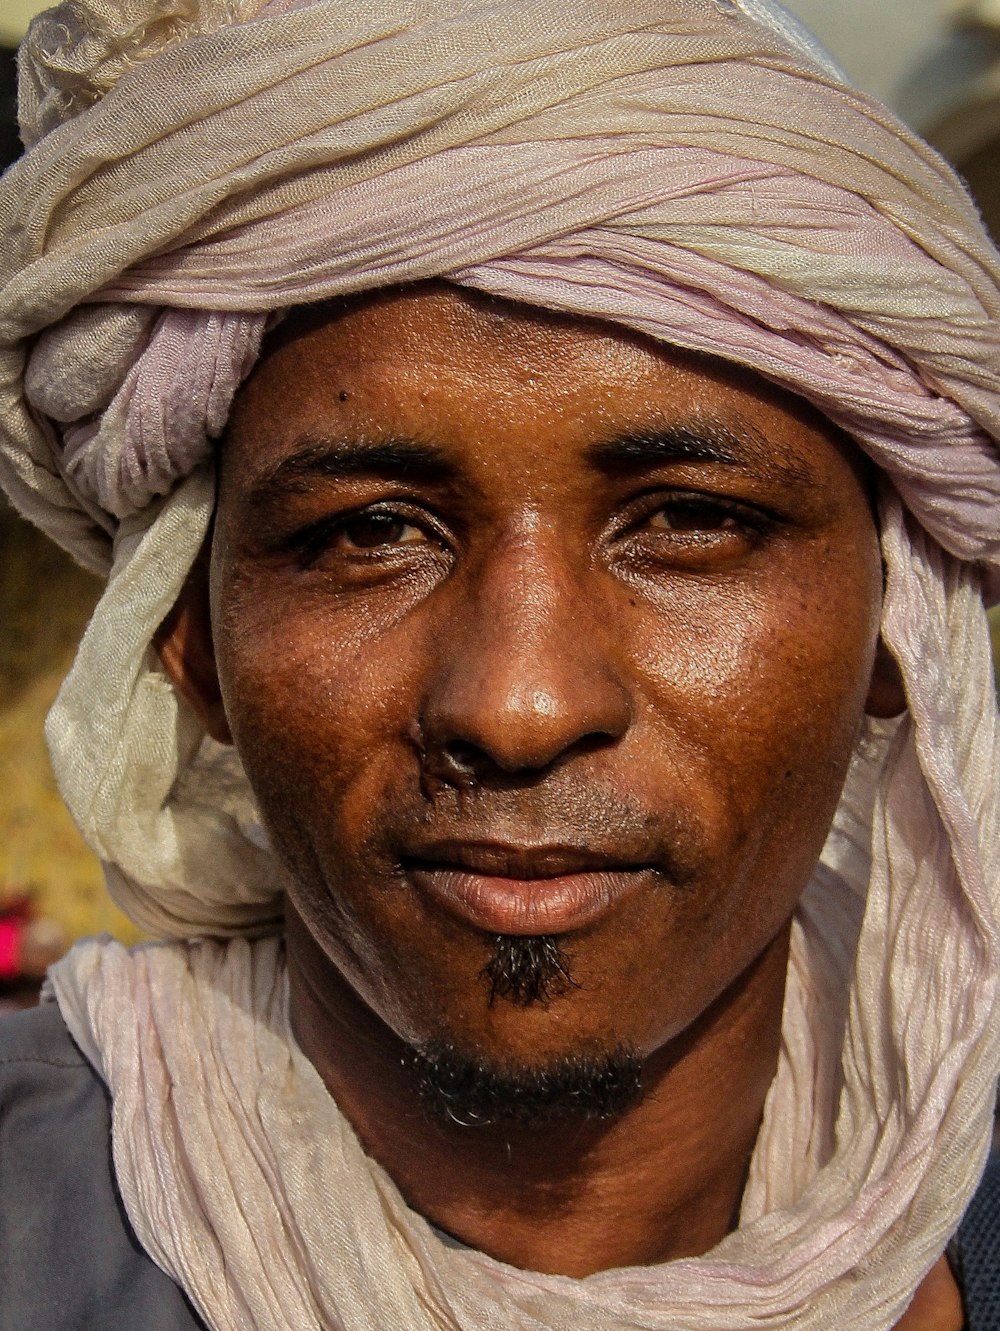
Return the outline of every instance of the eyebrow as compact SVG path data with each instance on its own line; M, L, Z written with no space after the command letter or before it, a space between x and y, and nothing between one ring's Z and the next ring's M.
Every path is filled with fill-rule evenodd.
M689 463L722 465L755 472L784 484L799 487L809 482L810 474L807 468L787 447L777 444L749 423L741 420L735 427L715 418L701 418L695 421L628 432L590 446L587 451L588 462L607 476L666 464Z
M342 479L370 475L402 475L410 479L435 484L446 484L456 479L458 469L437 445L413 439L397 438L370 442L354 439L307 438L298 441L292 452L260 477L253 486L251 499L261 499L275 492L303 492L318 478Z
M755 472L786 485L801 487L811 479L807 468L785 447L774 443L748 422L740 421L736 427L715 418L700 418L691 422L637 429L592 444L584 451L588 464L609 477L668 464L690 463L722 465ZM293 443L294 450L256 480L249 497L252 504L263 501L277 493L300 493L308 491L317 478L338 480L364 476L404 476L409 480L439 485L456 484L460 469L438 444L413 438L400 437L368 442L354 438L320 438L306 436Z

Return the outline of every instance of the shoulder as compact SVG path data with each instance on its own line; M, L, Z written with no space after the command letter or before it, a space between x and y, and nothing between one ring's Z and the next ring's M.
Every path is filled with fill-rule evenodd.
M9 1196L9 1183L26 1183L50 1151L57 1150L61 1165L69 1166L107 1133L109 1109L102 1085L73 1042L54 1003L0 1018L0 1178L3 1182L4 1206L0 1212L0 1224L6 1224Z
M993 1155L948 1252L949 1260L962 1293L968 1331L989 1331L1000 1326L1000 1155Z
M70 1036L56 1004L48 1003L41 1006L0 1016L0 1095L10 1092L22 1083L43 1085L50 1081L61 1081L74 1078L94 1082L96 1078Z
M55 1003L0 1018L0 1156L5 1204L9 1195L7 1185L13 1179L26 1182L37 1173L50 1178L54 1162L66 1173L87 1161L98 1144L109 1141L110 1112L105 1089L72 1040ZM6 1205L0 1213L0 1224L5 1220Z
M140 1248L125 1217L115 1183L111 1155L111 1111L105 1087L72 1040L55 1003L0 1018L0 1331L119 1331L140 1326L145 1331L195 1331L200 1325L179 1291Z

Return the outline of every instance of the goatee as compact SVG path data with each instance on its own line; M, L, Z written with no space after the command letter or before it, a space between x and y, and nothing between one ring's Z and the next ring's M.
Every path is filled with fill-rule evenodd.
M538 1127L558 1122L606 1121L619 1115L642 1097L642 1062L635 1051L621 1045L604 1054L588 1053L564 1056L537 1066L521 1067L492 1063L478 1054L467 1054L446 1043L434 1043L413 1056L423 1106L430 1115L469 1127L485 1127L503 1123Z
M506 1000L519 1007L527 1007L536 1003L546 1004L576 986L569 969L568 961L558 939L552 936L519 936L497 935L493 943L493 954L481 973L489 988L489 1002L492 1007L498 1000Z

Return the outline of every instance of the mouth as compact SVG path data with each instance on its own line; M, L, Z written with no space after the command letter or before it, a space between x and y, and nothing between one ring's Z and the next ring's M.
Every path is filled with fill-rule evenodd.
M551 845L525 847L496 843L439 842L403 859L403 870L418 889L436 905L479 930L511 936L560 935L590 926L620 901L649 884L657 872L651 864L633 863L578 847Z

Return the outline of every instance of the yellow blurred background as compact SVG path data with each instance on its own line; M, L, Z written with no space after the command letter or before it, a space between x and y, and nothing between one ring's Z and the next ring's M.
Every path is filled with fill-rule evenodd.
M37 914L55 920L70 939L107 930L127 942L138 938L138 930L110 903L99 865L80 838L56 790L42 736L43 723L100 590L99 581L77 567L48 540L5 507L0 510L0 812L0 903L27 893Z
M46 3L40 3L35 0L4 0L0 12L0 43L7 46L15 46L20 39L30 20L35 14L47 7Z

